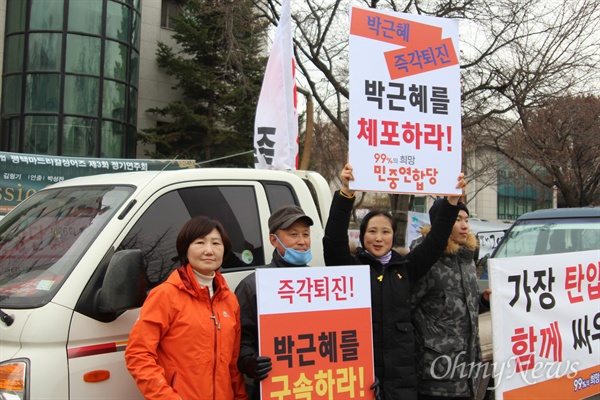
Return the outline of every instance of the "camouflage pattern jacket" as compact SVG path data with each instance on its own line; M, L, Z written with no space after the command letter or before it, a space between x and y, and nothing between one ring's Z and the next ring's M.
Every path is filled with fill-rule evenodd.
M478 314L489 309L489 303L484 301L479 293L473 255L479 245L476 237L470 233L465 247L449 240L444 254L430 270L412 287L411 306L417 346L417 373L419 393L435 396L460 397L475 398L476 393L478 369L481 365L481 353L478 328ZM431 228L426 226L420 231L425 237Z

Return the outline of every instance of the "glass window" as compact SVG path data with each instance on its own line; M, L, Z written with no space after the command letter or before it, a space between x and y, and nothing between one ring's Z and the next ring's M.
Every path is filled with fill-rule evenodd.
M61 60L62 34L57 34L41 33L39 34L29 34L28 57L28 71L60 71Z
M101 157L108 158L124 158L125 138L125 125L109 121L103 121L102 124Z
M103 102L103 117L124 121L125 115L126 85L112 81L106 80L104 81Z
M137 131L135 126L127 126L126 149L126 154L123 156L126 158L139 158L136 152L137 142Z
M62 31L63 27L63 19L64 7L63 0L31 0L30 30L58 30Z
M78 114L96 116L98 112L99 96L99 78L70 75L65 76L65 93L69 94L64 98L64 112L68 114Z
M131 44L135 47L133 48L139 49L140 43L140 14L136 12L132 12L131 39Z
M129 106L128 115L128 120L129 124L134 125L136 125L137 119L137 90L134 88L130 88L129 93L130 91L130 97L128 101Z
M194 216L203 215L211 216L221 222L232 242L234 254L223 261L223 268L263 265L265 260L261 234L256 199L253 188L248 186L199 186L170 192L160 197L144 213L122 242L117 250L136 248L142 250L147 267L148 290L165 280L171 271L180 265L177 260L173 261L177 254L175 244L178 233L184 223Z
M106 37L108 37L117 39L127 43L130 43L129 28L129 9L127 6L116 3L110 0L107 5Z
M91 157L95 156L96 141L97 133L97 121L93 119L70 117L65 117L63 121L63 129L62 152L62 156L84 156Z
M494 254L495 258L526 256L593 250L597 250L600 238L600 225L598 217L580 218L563 217L550 219L518 220L498 247Z
M179 2L175 0L162 0L161 9L161 27L169 29L173 29L173 23L172 18L178 16L181 11L181 6Z
M102 8L103 2L98 0L71 0L69 3L69 13L68 30L100 35L102 27Z
M104 72L104 76L126 81L128 53L128 47L117 42L109 40L105 40L105 53Z
M70 72L96 75L100 75L101 49L101 38L69 34L67 37L67 42L65 68L65 72Z
M134 86L138 88L139 76L139 53L135 50L132 49L131 53L130 72L130 79L129 83Z
M19 117L13 117L11 118L6 118L2 120L2 129L0 132L0 142L4 148L8 151L17 152L19 148L19 140L20 124Z
M422 213L427 213L427 204L426 199L428 199L424 196L415 196L413 202L413 204L412 211Z
M6 38L5 46L4 65L4 74L15 72L22 72L23 67L24 51L24 35L18 34L20 35L13 35Z
M60 76L57 74L29 74L26 79L25 108L25 112L58 112L59 106L59 98Z
M271 212L272 212L285 205L294 204L298 204L293 191L290 186L283 184L264 184L265 188Z
M26 153L57 155L57 132L58 118L51 116L26 116L24 124L25 132L24 143L24 147L23 151Z
M26 10L27 2L22 0L8 0L7 6L6 25L6 34L25 30L25 24Z
M11 75L4 78L2 89L3 94L2 99L2 106L3 104L2 114L20 113L21 109L22 89L22 75Z
M18 212L12 212L4 218L0 234L0 302L2 307L13 308L39 307L49 302L106 225L134 191L134 187L94 186L50 190L37 193L28 199L28 207L21 207Z

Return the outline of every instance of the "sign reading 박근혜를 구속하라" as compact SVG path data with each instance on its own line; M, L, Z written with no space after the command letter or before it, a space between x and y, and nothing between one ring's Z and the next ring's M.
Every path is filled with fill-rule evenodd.
M261 382L261 394L263 399L291 400L301 398L310 398L314 400L337 399L374 399L374 392L370 388L374 381L371 317L370 275L368 266L345 266L341 267L275 268L256 269L256 279L259 327L259 354L271 357L273 368L268 377Z

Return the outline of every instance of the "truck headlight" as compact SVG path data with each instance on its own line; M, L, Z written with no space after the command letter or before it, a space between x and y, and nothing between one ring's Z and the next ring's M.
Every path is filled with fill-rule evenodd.
M25 359L15 359L0 363L0 400L28 400L28 387L27 383L29 379L29 361Z

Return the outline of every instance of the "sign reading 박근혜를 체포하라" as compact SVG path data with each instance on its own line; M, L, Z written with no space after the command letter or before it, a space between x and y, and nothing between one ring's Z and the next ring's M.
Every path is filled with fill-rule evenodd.
M350 84L349 161L354 168L355 180L351 182L351 189L370 191L433 194L461 194L455 187L456 179L461 171L462 152L461 137L460 70L458 55L458 20L352 7L350 11Z
M195 160L164 160L142 159L117 159L101 158L67 157L5 152L0 152L0 216L5 215L18 204L44 187L68 179L83 176L110 173L171 169L195 168Z

